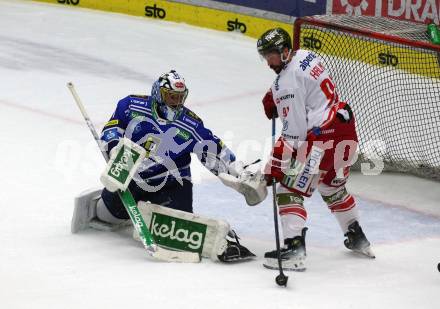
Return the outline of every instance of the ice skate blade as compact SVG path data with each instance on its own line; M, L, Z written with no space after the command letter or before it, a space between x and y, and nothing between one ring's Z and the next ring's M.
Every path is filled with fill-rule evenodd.
M257 257L254 255L253 256L241 257L237 257L231 258L224 260L220 260L221 263L237 263L244 262L252 260L253 260Z
M377 258L376 257L370 246L364 249L360 250L358 250L353 249L350 251L352 251L363 256L373 259Z
M294 268L284 267L283 265L282 270L285 271L290 271L301 272L305 272L306 270L306 268ZM275 270L279 270L279 267L277 266L275 267L267 265L263 263L263 267L264 267L268 269Z
M305 263L304 259L300 260L294 260L296 261L286 260L282 261L282 269L286 271L291 271L304 272L306 269ZM264 267L269 269L278 270L279 270L278 262L277 259L266 259L266 260L263 264Z

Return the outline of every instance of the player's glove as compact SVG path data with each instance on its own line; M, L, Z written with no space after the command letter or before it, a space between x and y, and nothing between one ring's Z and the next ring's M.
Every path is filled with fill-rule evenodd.
M342 122L346 123L350 123L351 119L353 119L353 112L350 106L346 103L340 103L339 107L340 107L337 112L337 116Z
M276 106L274 101L273 98L272 90L270 88L265 95L262 101L264 109L264 111L268 119L272 119L273 117L277 118L278 116Z
M303 142L296 151L288 142L280 138L275 145L268 163L267 164L264 172L266 177L266 181L268 184L274 181L278 182L286 188L303 196L309 197L317 187L321 176L321 172L319 168L324 152L321 148Z
M289 169L292 161L297 151L293 148L280 137L275 144L270 157L265 167L264 172L267 183L271 185L273 181L279 182L284 178L285 171Z

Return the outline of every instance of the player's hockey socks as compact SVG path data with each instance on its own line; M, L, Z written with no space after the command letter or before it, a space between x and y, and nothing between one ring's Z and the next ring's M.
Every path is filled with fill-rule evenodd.
M306 261L306 254L305 237L307 228L303 228L301 235L293 238L289 238L284 240L285 245L280 251L280 255L282 263L282 269L286 271L306 271L305 259ZM277 250L272 250L274 251L266 252L264 256L266 260L263 264L264 267L271 269L279 269L277 255Z
M348 230L345 234L346 238L344 241L344 245L349 249L353 251L364 255L371 258L376 258L371 248L370 243L363 232L357 220L348 226Z

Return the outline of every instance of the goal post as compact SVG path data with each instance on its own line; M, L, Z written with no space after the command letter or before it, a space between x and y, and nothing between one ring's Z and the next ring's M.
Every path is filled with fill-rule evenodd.
M379 157L385 163L385 170L411 173L431 179L440 180L440 46L431 43L427 34L427 26L410 22L369 16L323 15L299 18L294 23L294 49L308 49L319 55L335 83L340 98L351 105L355 113L359 138L359 160L354 167L359 168L361 164L371 162L371 157Z

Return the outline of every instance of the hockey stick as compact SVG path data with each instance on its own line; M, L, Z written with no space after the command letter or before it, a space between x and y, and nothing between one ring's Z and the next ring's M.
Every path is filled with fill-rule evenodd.
M118 194L129 215L132 222L148 254L154 258L162 261L175 262L200 262L200 257L199 253L169 250L158 246L155 242L147 226L144 221L133 197L129 190L123 191L124 192L118 190ZM67 86L73 97L97 144L100 149L102 154L107 163L109 161L109 157L101 145L100 139L95 128L86 111L74 87L73 83L69 82Z
M283 272L281 258L279 238L278 214L278 210L276 198L276 182L272 178L272 189L273 201L274 223L275 231L276 245L277 257L279 269L279 275L275 279L276 283L280 286L287 286L288 277ZM272 150L275 145L275 138L276 130L275 122L276 118L274 112L272 119Z
M261 159L258 159L250 163L243 166L243 169L246 169L251 166L260 162L261 162Z

